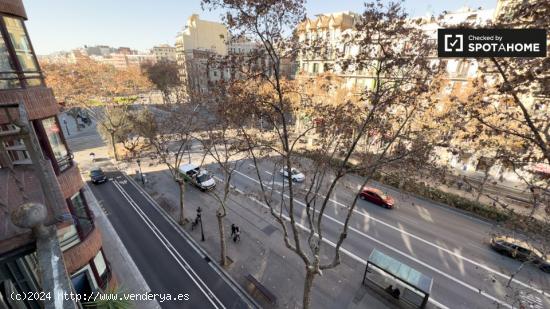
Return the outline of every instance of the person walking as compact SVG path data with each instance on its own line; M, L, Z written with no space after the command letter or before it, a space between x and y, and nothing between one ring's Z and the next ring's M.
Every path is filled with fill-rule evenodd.
M240 230L238 226L236 226L235 233L233 238L234 242L236 242L240 241Z
M201 215L202 209L199 207L198 206L197 211L196 217L195 219L193 223L192 222L191 230L194 230L196 226L200 223L201 219Z
M232 224L231 227L231 237L234 237L235 233L236 233L237 227L235 224Z

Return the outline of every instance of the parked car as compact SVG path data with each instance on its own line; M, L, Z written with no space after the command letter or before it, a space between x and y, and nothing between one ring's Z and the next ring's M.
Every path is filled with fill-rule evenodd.
M291 178L293 182L303 182L305 179L305 175L296 169L295 168L291 168ZM287 167L283 167L280 171L280 173L286 180L288 176L288 169Z
M202 191L205 191L214 189L216 185L215 181L209 173L205 170L193 164L185 164L178 169L180 173L186 182L190 182Z
M107 178L105 174L102 170L101 168L94 168L89 172L91 182L95 184L103 183L107 181Z
M394 199L381 191L377 189L370 187L364 187L359 195L360 199L367 200L373 203L384 207L390 209L394 207Z
M544 254L539 250L525 241L519 240L512 237L502 236L496 236L491 238L491 247L497 252L519 260L524 262L526 261L530 261L544 271L550 273L550 257Z

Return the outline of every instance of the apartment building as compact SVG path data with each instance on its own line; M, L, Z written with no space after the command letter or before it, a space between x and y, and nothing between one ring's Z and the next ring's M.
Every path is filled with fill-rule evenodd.
M209 21L201 20L198 14L193 14L188 18L187 23L183 30L177 34L175 46L176 53L175 57L179 68L179 74L183 89L188 97L193 94L200 94L208 91L208 86L209 76L214 75L214 73L209 74L209 58L216 55L223 56L227 55L227 41L229 37L229 33L226 27L220 23Z
M157 62L162 61L176 61L176 48L167 44L161 44L163 45L155 46L152 48L151 52L154 56Z
M343 46L342 37L346 34L351 34L355 31L354 27L359 18L359 14L347 11L343 12L320 14L315 18L307 19L298 25L296 30L298 35L298 39L302 46L308 46L311 42L318 41L325 45L322 52L319 50L311 50L305 49L301 50L298 56L298 75L313 76L329 71L338 75L343 78L348 87L364 86L368 83L370 83L367 72L353 72L352 74L339 70L335 64L339 61L340 51L344 51L349 54L353 52L353 46Z
M300 52L297 60L298 64L298 73L301 78L308 78L329 71L340 76L349 88L368 88L374 86L374 81L367 71L361 71L345 72L339 69L337 63L341 55L347 56L358 52L357 46L349 45L345 46L341 39L343 35L351 35L355 32L354 24L359 21L359 16L352 12L341 12L335 13L321 14L312 19L307 19L296 28L300 42L310 42L316 39L325 43L323 52L314 52L306 49ZM489 24L497 14L506 14L507 6L500 0L496 11L492 9L473 9L466 7L461 8L455 11L447 12L439 18L428 16L419 20L418 26L436 46L437 37L437 29L462 24L468 24L473 27L479 27ZM452 58L443 60L438 58L434 48L433 61L445 61L446 73L443 90L439 95L442 102L448 97L466 97L471 89L471 81L481 74L478 61L473 58ZM444 147L440 147L435 150L435 155L441 164L452 168L459 173L472 175L484 173L487 166L485 156L490 155L486 153L455 153ZM489 174L495 179L518 181L517 173L499 164L490 165ZM537 100L536 94L530 98L526 98L527 103ZM538 166L538 170L546 171L550 168Z
M117 284L103 252L101 233L94 223L94 219L83 193L83 182L78 168L63 135L58 117L59 106L51 89L46 85L25 26L27 16L21 0L0 0L0 42L3 51L0 56L2 78L0 82L0 308L53 308L59 306L48 300L43 303L33 300L16 302L8 296L12 292L31 292L42 291L53 292L54 286L59 291L86 293ZM62 300L64 308L74 308L75 304Z

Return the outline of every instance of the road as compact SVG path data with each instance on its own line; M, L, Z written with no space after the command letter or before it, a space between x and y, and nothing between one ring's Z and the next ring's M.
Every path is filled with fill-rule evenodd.
M111 222L151 289L151 293L161 294L164 298L169 294L171 298L188 298L188 300L164 301L160 297L156 297L162 308L251 308L255 306L243 298L241 293L219 270L215 265L216 261L211 261L176 227L174 222L170 220L149 201L148 197L141 191L120 172L110 172L106 175L111 179L107 183L99 185L90 185L94 194L104 207Z
M512 289L506 288L510 275L520 266L520 262L501 255L491 250L488 243L493 224L426 200L405 195L392 188L374 184L395 198L397 206L391 211L365 201L359 200L350 224L350 231L343 247L344 253L361 262L365 263L371 252L375 248L403 262L434 279L431 297L432 304L445 308L494 308L499 305L503 308L517 308L519 299L525 304L530 304L526 308L550 308L550 275L531 265L524 267L511 282ZM325 213L324 224L324 237L328 240L328 244L335 242L340 231L346 213L343 208L350 205L362 181L359 177L352 176L345 179L346 185L339 185L331 197L331 202ZM233 174L232 183L238 190L245 192L259 192L259 181L254 167L248 162ZM259 164L263 183L279 194L283 189L284 179L277 173L272 162L264 160ZM295 217L306 226L303 198L298 198L295 209ZM259 203L251 200L249 207L263 207ZM305 189L304 184L297 184L298 194ZM215 171L215 165L208 169ZM542 295L544 289L546 296Z

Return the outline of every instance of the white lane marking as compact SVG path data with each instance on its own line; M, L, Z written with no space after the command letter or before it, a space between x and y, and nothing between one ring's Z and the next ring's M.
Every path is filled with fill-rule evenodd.
M274 174L268 171L264 171L266 174L267 172L267 174L272 176Z
M355 232L362 236L371 240L403 256L408 258L413 261L463 286L470 290L475 292L488 298L491 300L511 309L512 307L491 295L483 291L444 272L414 257L398 249L360 231L350 226L347 227L351 230ZM323 216L336 223L343 226L344 224L336 219L328 215L323 214ZM234 171L256 182L257 181L243 174L238 171ZM297 200L293 200L297 203L305 207L307 205ZM285 198L289 199L290 197L284 193L282 194ZM282 193L274 190L274 191L278 194Z
M507 280L510 278L509 276L489 267L489 266L480 263L465 257L455 252L431 242L404 230L398 228L379 219L373 217L366 213L361 212L354 209L353 211L359 215L370 219L394 230L400 233L402 233L428 245L436 248L458 258L470 263L487 271L497 275ZM548 294L543 290L528 284L516 279L512 279L512 283L513 282L524 287L532 290L543 295L548 296ZM254 182L259 183L259 181L244 174L238 171L234 171L244 177L249 179ZM342 207L348 208L348 206L334 200L330 199L328 200ZM305 204L297 200L294 200L298 203L305 207ZM323 195L319 194L317 195L323 198L327 197ZM289 197L285 194L284 196L288 199Z
M153 233L159 240L162 245L167 249L170 254L180 266L188 275L195 284L208 299L215 308L226 308L223 304L202 280L184 258L179 253L141 209L139 207L117 181L113 181L113 183L118 190L128 202Z
M341 246L340 251L362 264L365 265L367 264L367 261L355 254ZM429 297L428 301L434 304L442 309L450 309L450 308L437 301L433 297ZM269 209L269 206L265 204L257 199L253 197L248 197L257 203L264 208ZM326 243L335 248L336 244L328 239L323 237L322 241ZM310 232L310 229L299 223L295 223L298 227L307 232ZM290 221L289 217L283 214L282 216L286 221Z
M173 218L169 216L153 198L141 187L132 179L127 174L123 174L126 179L132 184L135 189L141 193L144 198L150 202L153 207L172 227L201 257L201 258L205 258L207 256L195 243L190 240L191 236L187 235L178 224L177 225ZM261 308L244 290L240 289L239 285L229 274L225 274L225 275L221 277L236 294L240 295L242 300L253 305L249 308ZM212 268L219 274L223 273L222 272L217 265L213 261L212 263L213 259L209 257L211 261L207 264Z

